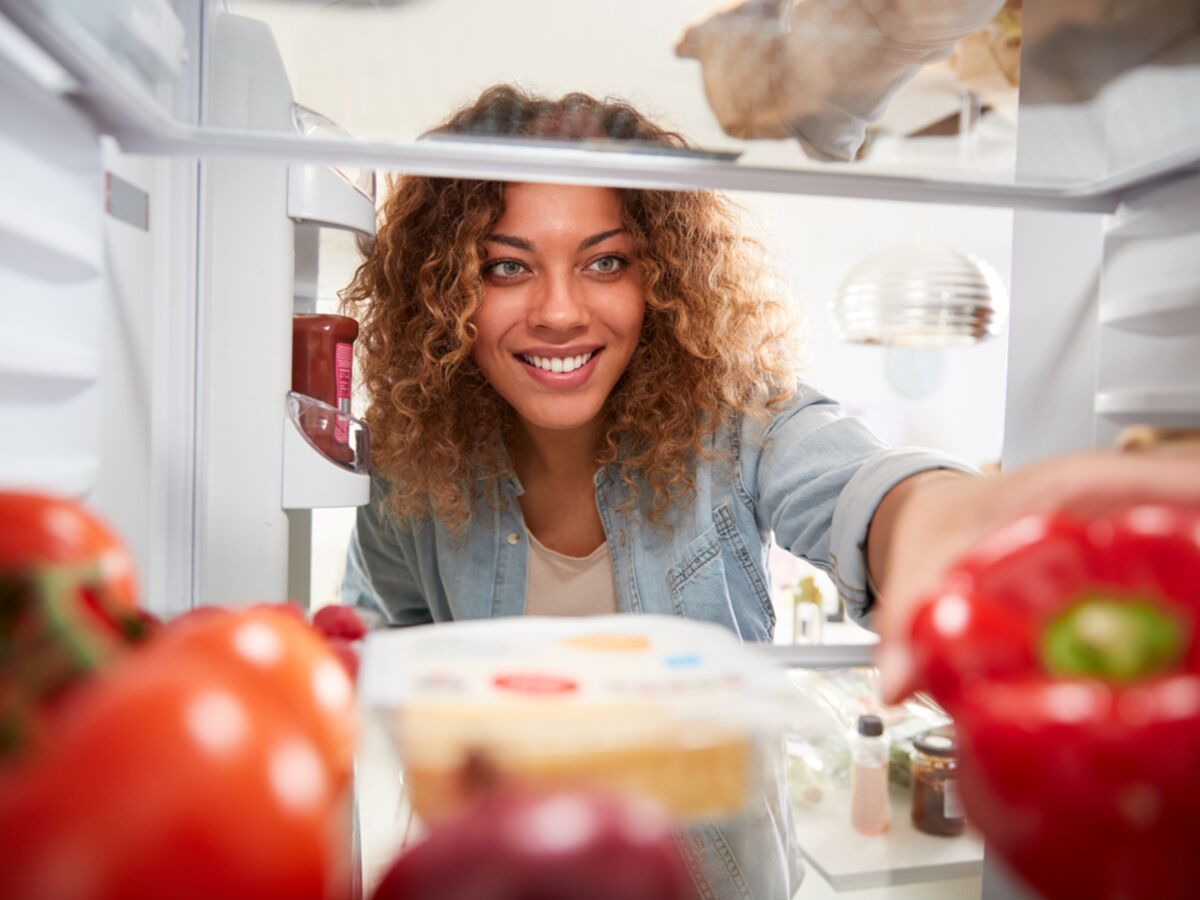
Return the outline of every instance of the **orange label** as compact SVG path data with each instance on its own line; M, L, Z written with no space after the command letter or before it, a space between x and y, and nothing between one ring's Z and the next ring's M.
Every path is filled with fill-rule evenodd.
M612 633L608 634L601 633L571 638L563 642L568 645L593 650L615 652L644 652L650 650L650 642L645 636Z

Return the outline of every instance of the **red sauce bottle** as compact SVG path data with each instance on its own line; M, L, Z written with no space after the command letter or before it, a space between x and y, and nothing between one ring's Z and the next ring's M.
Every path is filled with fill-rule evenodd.
M343 415L334 415L313 411L302 418L301 425L312 441L329 457L340 462L352 462L355 451L348 445L351 404L353 345L359 330L358 322L351 317L328 314L294 314L293 319L292 390L318 400L338 410Z

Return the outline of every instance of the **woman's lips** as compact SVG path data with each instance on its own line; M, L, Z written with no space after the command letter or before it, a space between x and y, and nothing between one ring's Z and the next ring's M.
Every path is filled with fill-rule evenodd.
M513 357L529 376L539 383L548 387L562 389L568 389L581 386L589 379L596 366L596 361L603 351L599 349L593 352L589 360L582 366L569 373L554 373L530 364L518 355Z

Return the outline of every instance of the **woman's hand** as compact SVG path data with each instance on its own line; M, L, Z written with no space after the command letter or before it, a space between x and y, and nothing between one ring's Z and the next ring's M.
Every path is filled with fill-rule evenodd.
M976 478L943 471L922 473L899 484L884 498L873 521L868 543L868 557L879 588L876 625L882 637L878 659L885 702L895 702L913 689L913 670L908 642L908 625L920 600L938 585L947 568L980 539L1010 521L1026 514L1057 511L1089 516L1131 503L1157 501L1200 506L1200 450L1153 453L1091 452L1055 458L1004 475Z

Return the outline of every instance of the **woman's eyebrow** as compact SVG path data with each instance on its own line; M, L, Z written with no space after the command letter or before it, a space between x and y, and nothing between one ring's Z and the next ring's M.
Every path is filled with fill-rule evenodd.
M596 245L611 237L625 232L625 228L616 228L596 234L587 238L580 243L579 250L584 250Z
M495 233L487 236L486 241L499 243L530 252L534 252L534 245L529 241L518 237L502 234Z
M502 244L529 252L534 252L535 248L532 242L520 237L498 233L493 233L486 238L486 242L493 242ZM625 228L616 228L601 232L584 239L579 246L579 250L584 250L601 243L611 237L625 232Z

